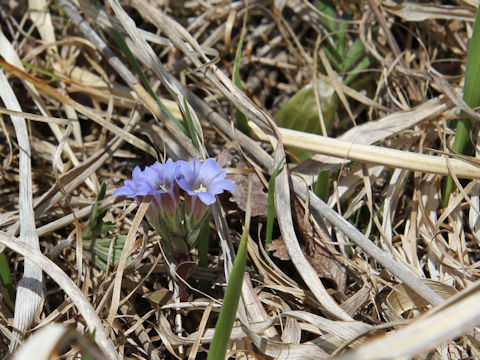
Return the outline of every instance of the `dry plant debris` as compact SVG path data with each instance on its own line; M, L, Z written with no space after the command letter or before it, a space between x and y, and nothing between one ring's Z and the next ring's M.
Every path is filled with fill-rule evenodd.
M457 117L459 107L477 121L480 116L461 101L465 61L478 3L471 1L430 2L358 1L330 2L333 15L320 12L319 2L295 0L255 1L169 1L12 0L1 2L0 51L0 155L0 244L12 277L12 286L4 282L0 296L0 355L12 353L29 337L34 354L60 353L69 360L82 353L91 357L150 359L206 357L244 219L248 176L252 176L254 187L247 267L239 313L231 335L230 357L308 359L386 359L413 357L420 359L480 359L476 326L480 325L478 270L480 234L480 171L476 157L449 157L453 134L448 123ZM188 160L208 156L216 158L236 183L235 189L221 196L211 215L208 266L196 268L189 283L189 302L180 302L173 294L168 268L159 249L159 238L144 220L145 206L111 195L137 164L143 167L168 158ZM339 105L326 137L277 127L272 116L302 88L319 80L333 88ZM375 60L362 71L355 86L342 81L349 73L340 73L324 50L327 43L350 48L357 41L363 45L362 54ZM276 219L273 242L265 249L268 181L276 167L280 169L275 184ZM163 108L154 100L108 29L115 28L136 57L155 94L162 100ZM330 196L324 204L312 191L318 169L330 169ZM101 213L96 254L92 256L92 238L85 235L96 202ZM441 188L447 174L454 176L457 189L445 208L441 203ZM191 114L198 145L175 125L187 111ZM236 109L250 121L250 137L234 128ZM325 21L345 26L344 45L337 44ZM244 32L239 69L241 89L232 82L236 52ZM296 165L292 148L314 152L311 158ZM27 346L16 358L31 358ZM102 181L107 184L106 195L98 197ZM471 134L475 146L477 130Z

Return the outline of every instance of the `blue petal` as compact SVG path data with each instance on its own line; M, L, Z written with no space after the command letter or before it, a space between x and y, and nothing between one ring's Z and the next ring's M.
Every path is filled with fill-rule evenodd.
M207 158L209 159L206 159L201 168L198 174L198 177L202 179L206 182L207 182L211 179L215 178L218 174L220 165L216 162L216 160L212 158Z
M231 180L226 179L228 180L219 180L214 182L209 186L208 191L214 194L219 194L223 192L225 190L233 191L234 189L234 182Z
M124 196L129 197L135 197L136 195L136 190L135 183L131 180L125 180L124 185L114 190L113 194L116 195Z
M178 164L178 171L177 180L182 177L184 178L187 183L191 183L194 178L195 175L193 169L192 164L181 160L177 162Z
M177 183L183 190L188 192L191 196L192 194L190 193L195 193L192 189L190 185L187 181L185 177L183 176L181 176L176 179Z
M200 199L204 204L209 205L213 204L216 200L215 196L212 193L208 192L198 192L197 194Z
M138 166L136 166L133 171L132 173L132 177L134 182L138 180L141 180L143 176L143 174L140 167Z
M198 177L202 167L202 164L197 157L194 157L191 164L192 171L194 176L197 177ZM193 178L192 180L194 180Z

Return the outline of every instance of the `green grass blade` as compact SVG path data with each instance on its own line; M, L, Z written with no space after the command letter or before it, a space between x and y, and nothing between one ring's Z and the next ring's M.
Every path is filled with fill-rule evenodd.
M189 106L186 100L186 98L184 98L184 103L185 113L184 115L182 110L182 116L186 125L187 134L190 138L192 140L194 147L200 151L201 151L200 147L200 143L198 137L197 131L195 129L192 118L190 112Z
M234 65L234 71L233 75L235 84L239 89L243 91L243 89L239 73L241 62L242 49L243 45L244 37L246 33L245 28L243 28L241 36L237 47ZM250 136L250 128L246 117L241 111L237 109L236 112L236 124L237 128L245 134Z
M127 60L132 67L135 72L139 77L142 83L148 92L155 100L161 108L164 113L185 133L185 128L173 115L163 103L153 90L140 65L135 57L124 40L121 34L115 29L109 28L110 33L112 37L117 44L120 49L124 54Z
M38 66L36 66L26 61L22 60L22 64L27 68L29 68L36 71L37 72L47 76L53 79L55 79L60 81L64 81L67 79L66 78L59 75L53 73Z
M480 105L480 87L477 85L480 84L480 10L477 10L477 13L473 32L467 57L465 76L465 82L463 99L472 109ZM469 144L473 121L471 118L459 119L455 132L455 138L453 146L453 151L457 153L468 154L472 148ZM448 205L449 198L454 186L453 180L450 176L446 181L442 198L444 206Z
M477 13L473 32L468 54L467 58L465 78L464 94L463 99L470 107L474 108L480 105L480 86L479 88L480 75L480 9Z
M314 187L314 192L318 197L324 201L328 201L329 191L329 180L330 172L327 170L319 170L317 180Z
M366 56L361 59L352 70L348 71L348 75L345 78L343 82L346 85L350 85L357 77L360 74L366 69L370 68L376 61L376 59L370 56ZM358 88L362 88L363 86L362 78L361 80L354 84L353 83L351 87L356 89Z
M334 19L337 17L335 12L333 8L325 1L318 1L317 4L317 8L321 14L323 14L326 16L322 16L321 22L325 27L331 33L336 31L336 22Z
M271 244L272 240L273 229L275 216L274 197L274 190L276 178L281 167L283 164L282 162L274 171L269 181L268 194L268 202L267 219L266 226L265 249L268 255L270 253L268 249L268 245Z
M358 61L364 50L364 46L360 39L356 39L350 48L349 48L343 64L345 73L348 69L349 69Z
M247 256L247 242L250 224L251 208L251 194L252 182L250 177L248 188L247 208L245 218L245 224L241 238L234 265L227 286L222 307L216 326L214 336L208 354L207 360L224 360L234 322L241 293Z
M13 282L11 273L6 256L4 252L0 253L0 279L4 287L7 291L10 298L13 304L15 301L15 292L13 286Z

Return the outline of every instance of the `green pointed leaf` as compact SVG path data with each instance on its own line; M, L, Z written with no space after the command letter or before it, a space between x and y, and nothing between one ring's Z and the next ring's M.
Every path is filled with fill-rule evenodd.
M193 123L192 117L190 111L190 107L185 97L184 100L185 115L182 110L182 116L186 125L187 134L190 138L192 140L193 144L197 150L200 150L200 143L199 138L197 132Z
M13 304L15 301L15 291L13 285L13 281L10 269L7 258L4 252L0 253L0 279L2 284L7 291L11 301L12 301Z
M335 48L331 47L332 48L326 47L322 48L325 54L337 72L342 73L343 73L344 69L342 61L343 61L343 59L339 53L337 52Z
M84 241L83 246L84 250L86 254L91 260L95 264L103 270L105 270L110 256L110 267L113 268L117 265L120 259L121 255L126 239L126 235L120 235L115 237L113 236L91 240ZM132 260L129 256L126 263L127 265L131 263ZM110 246L113 240L113 244L111 254L110 251Z
M362 80L364 80L364 76L354 85L352 83L358 76L360 74L366 69L370 68L376 61L375 57L367 56L361 59L355 66L352 70L348 71L346 77L345 77L343 82L346 86L352 84L351 87L354 88L359 88L358 84L363 84ZM368 79L367 82L369 81Z
M268 255L269 254L268 245L272 242L272 238L274 222L275 218L274 195L274 191L276 178L280 169L283 165L283 163L280 163L277 168L273 171L272 175L269 181L268 192L268 204L267 217L266 228L265 249Z
M239 72L241 63L241 59L243 43L246 32L245 29L243 29L236 52L235 60L234 65L234 71L233 75L235 84L239 89L243 91L242 83ZM250 136L250 128L246 117L241 111L237 109L236 112L236 127L246 135Z
M328 201L329 191L329 181L330 171L326 170L319 170L317 180L314 187L314 192L318 197L324 201Z
M245 218L245 225L242 234L240 243L225 294L220 314L217 322L213 339L207 357L208 360L224 360L235 318L241 293L242 288L247 256L247 242L250 224L251 204L251 192L252 184L251 179L249 179L247 206Z
M480 106L480 87L477 85L480 84L480 10L477 10L476 18L473 32L467 57L465 76L465 82L463 100L472 108ZM473 119L469 118L463 118L458 121L455 133L455 140L452 148L454 152L462 154L468 154L472 152L473 148L470 143L470 135L473 124ZM442 199L444 206L448 205L449 198L454 186L453 180L450 176L445 183Z
M336 21L333 19L336 19L337 15L332 7L329 6L328 2L324 1L318 1L317 3L317 7L320 12L320 13L326 15L321 17L321 23L326 27L329 32L334 32L337 30L336 25Z
M345 72L358 61L361 55L363 54L364 50L364 46L361 40L357 38L349 49L343 63L344 71Z

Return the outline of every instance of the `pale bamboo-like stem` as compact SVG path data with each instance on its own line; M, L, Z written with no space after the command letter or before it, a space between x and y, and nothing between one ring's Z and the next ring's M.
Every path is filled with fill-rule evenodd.
M393 168L400 168L413 171L417 171L448 176L452 173L459 178L467 178L471 179L480 178L480 167L458 159L440 157L371 145L358 144L346 141L303 132L282 128L277 128L281 134L283 146L314 153L328 155L349 160L363 163L381 165ZM277 140L265 134L260 128L250 121L249 124L253 133L259 140L270 142Z

